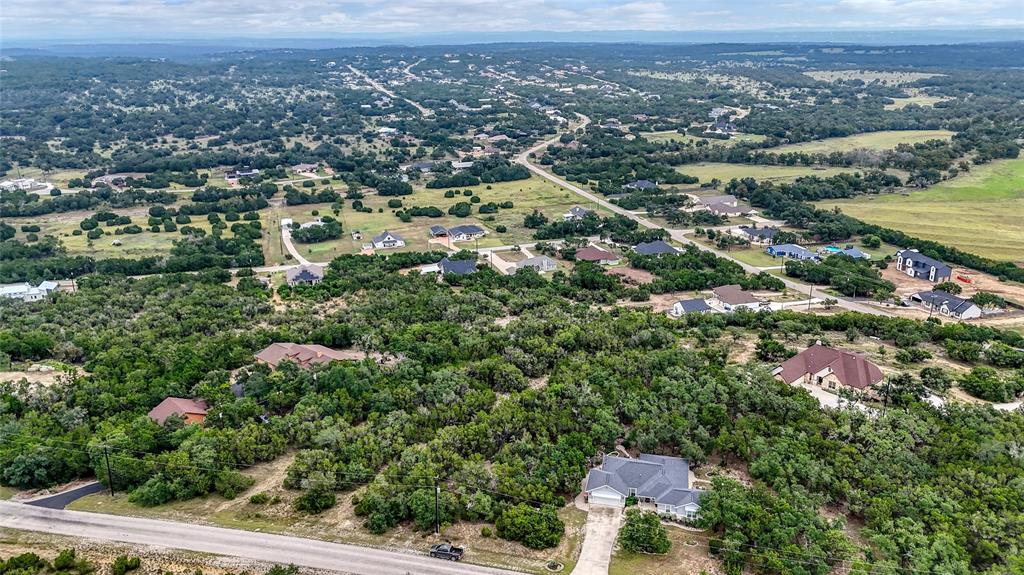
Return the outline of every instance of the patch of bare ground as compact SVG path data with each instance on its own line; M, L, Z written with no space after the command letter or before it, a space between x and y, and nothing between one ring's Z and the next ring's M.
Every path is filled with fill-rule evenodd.
M108 573L117 556L141 557L141 574L160 573L190 574L201 570L204 575L222 575L245 572L264 573L274 566L270 563L240 558L213 555L163 547L118 543L24 531L0 529L0 557L9 557L31 552L50 562L64 549L75 548L77 559L84 559L96 567L96 573ZM339 572L307 568L299 568L301 575L325 575Z
M630 267L615 267L608 270L607 273L621 277L623 282L629 285L640 285L652 283L655 279L654 274L645 270L638 269Z
M513 316L509 315L510 316L505 316L494 319L494 324L500 327L505 327L517 318L517 316Z
M15 382L26 381L31 385L50 386L60 381L65 378L74 377L74 376L60 369L55 369L52 371L29 371L25 370L13 371L0 371L0 382ZM78 374L82 373L79 368L73 367L74 373Z
M1024 305L1024 284L1013 282L1004 282L989 274L960 267L953 267L952 280L963 289L959 297L968 298L980 291L992 293L1011 301ZM935 285L928 281L910 277L896 269L893 264L881 271L883 279L891 281L896 285L896 294L905 297L917 292L931 289Z
M550 376L546 374L539 377L533 378L528 380L528 384L529 388L536 389L544 388L547 384Z

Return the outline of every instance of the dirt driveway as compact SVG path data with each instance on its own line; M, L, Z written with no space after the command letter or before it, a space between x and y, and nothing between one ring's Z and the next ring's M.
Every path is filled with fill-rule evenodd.
M622 519L622 510L616 508L596 506L591 506L589 511L585 528L584 540L578 561L571 575L607 575L611 558L617 535Z

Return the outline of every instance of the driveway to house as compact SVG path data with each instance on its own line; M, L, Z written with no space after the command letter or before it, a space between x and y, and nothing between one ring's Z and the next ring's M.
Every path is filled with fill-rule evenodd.
M588 512L583 544L578 561L570 575L607 575L610 563L611 556L622 520L622 509L616 508L591 505Z
M302 538L176 522L35 507L13 502L0 502L0 527L56 534L84 539L111 541L188 550L274 563L295 565L361 575L513 575L513 571L429 558L425 553L403 553Z
M63 509L71 503L84 496L100 492L106 489L103 485L98 482L94 481L84 485L58 493L24 501L25 504L40 507L52 509Z
M289 254L299 262L299 265L309 265L310 261L303 257L293 244L291 236L291 231L288 227L282 226L281 228L282 240L285 247Z

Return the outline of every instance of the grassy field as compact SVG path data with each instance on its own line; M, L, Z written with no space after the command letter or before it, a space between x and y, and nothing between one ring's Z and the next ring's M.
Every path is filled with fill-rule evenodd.
M735 178L741 178L752 177L759 180L784 181L792 181L799 177L813 175L826 177L845 172L858 171L849 169L829 167L789 166L774 166L722 163L699 163L676 167L677 171L689 175L698 177L701 182L707 182L715 178L725 182Z
M971 172L922 191L915 191L906 196L895 194L880 196L864 196L855 199L819 202L817 206L826 208L839 207L843 212L871 223L894 228L925 239L935 240L982 256L1024 263L1024 158L1013 160L1000 160L987 165L974 167Z
M38 168L28 167L25 167L12 170L8 177L18 177L33 178L37 180L51 183L64 191L70 187L68 184L71 179L82 178L87 173L86 170L57 170L46 172Z
M71 233L78 228L80 220L69 221L58 219L49 219L19 218L16 227L28 222L37 223L41 229L38 236L53 235L60 239L70 255L85 255L100 259L119 257L137 258L168 255L175 241L184 237L179 231L152 233L146 225L148 216L131 214L132 223L141 226L144 231L138 234L130 234L114 235L114 230L120 226L109 227L100 225L109 234L95 240L89 240L84 233L76 236ZM190 226L204 229L209 233L212 227L204 216L193 216L193 222ZM224 237L232 237L231 230L224 230ZM19 231L16 237L22 239L25 234ZM116 246L111 243L118 239L122 245Z
M532 177L526 180L490 184L491 189L487 189L487 184L457 189L458 195L454 198L445 198L443 189L415 188L414 194L401 197L404 206L434 206L445 212L458 201L469 201L469 197L461 196L462 189L470 189L482 199L481 203L511 201L515 204L512 209L501 209L495 214L476 214L476 203L471 217L462 218L446 215L439 218L418 217L405 224L393 213L397 210L387 207L388 200L393 198L370 195L363 199L364 206L374 209L372 213L357 212L351 209L351 202L347 201L339 216L345 232L341 239L315 244L294 244L304 257L313 261L326 261L343 254L359 252L362 244L368 242L372 236L388 230L401 236L406 242L406 250L427 250L433 247L444 249L429 242L429 227L435 225L448 227L463 224L478 224L488 230L488 235L479 240L479 248L532 242L532 231L523 226L523 218L537 208L552 220L560 219L565 212L575 204L609 215L596 205L590 205L575 194L539 177ZM330 213L328 205L306 205L302 206L282 206L263 211L263 222L269 233L263 242L268 265L285 261L280 239L280 218L290 218L299 223L313 220L312 210L319 210L322 215ZM352 240L350 233L358 229L362 234L362 240ZM477 241L460 244L473 249L477 246ZM506 226L507 232L498 233L495 228L500 225Z
M664 131L660 132L652 132L642 133L642 136L646 139L653 142L660 142L675 141L683 143L691 142L695 143L701 140L706 140L714 144L724 144L729 145L741 142L759 142L763 141L768 137L758 134L735 134L728 140L720 140L703 138L686 134L682 134L676 131Z
M950 139L954 133L946 130L906 130L904 131L882 131L857 134L851 136L804 142L771 148L771 152L782 153L792 152L817 153L845 152L857 149L885 150L892 149L902 143L911 144L923 142L934 139Z
M912 104L926 107L930 107L939 102L947 101L949 98L936 96L920 95L916 95L903 98L893 98L894 102L883 107L887 110L898 110Z
M896 86L913 82L920 80L942 75L943 74L916 72L896 71L848 70L821 70L804 72L804 74L820 81L831 82L854 80L861 80L867 83L876 82L887 85Z

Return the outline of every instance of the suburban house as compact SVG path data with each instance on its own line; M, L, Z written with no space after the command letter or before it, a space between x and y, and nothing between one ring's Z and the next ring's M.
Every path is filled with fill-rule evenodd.
M437 238L438 237L448 237L448 230L444 226L438 225L434 225L430 226L429 230L431 237Z
M54 188L53 184L38 181L32 178L17 178L8 180L0 181L0 190L7 191L46 192Z
M91 187L99 187L103 186L123 188L127 186L130 180L136 180L145 178L147 174L140 172L123 172L119 173L108 174L94 178L91 182Z
M420 162L415 162L405 167L406 170L417 170L423 173L430 173L434 168L436 164L432 161L418 161Z
M275 368L283 361L292 361L302 368L329 363L333 361L345 359L344 355L340 352L320 345L312 344L280 343L272 343L255 355L256 361Z
M576 259L582 261L594 262L603 265L614 265L619 263L619 256L612 253L593 246L589 246L578 250L575 254Z
M844 388L867 392L873 386L882 381L883 377L881 370L858 353L827 347L819 342L782 363L772 374L787 384L795 384L800 383L820 386L832 390Z
M372 238L372 244L374 248L379 249L396 248L405 246L404 240L398 235L385 230L380 234Z
M971 301L943 291L922 291L909 296L912 301L920 302L925 308L941 314L959 319L974 319L982 316L982 308Z
M730 229L729 233L747 240L753 244L759 244L766 245L771 244L774 237L780 231L776 228L769 227L763 228L755 228L747 226L738 226L740 227Z
M690 488L689 479L690 472L688 461L682 458L641 453L636 459L607 454L599 466L590 470L586 483L585 492L588 503L593 506L623 507L627 497L635 497L641 502L655 504L658 514L671 516L677 519L693 520L698 517L703 491Z
M738 217L751 212L751 209L737 207L732 205L721 203L706 205L706 209L715 215L727 217Z
M516 263L513 270L517 271L521 269L531 268L541 273L557 270L557 264L552 258L542 255L529 258Z
M934 283L948 281L952 274L952 268L940 261L921 254L915 249L904 249L896 252L896 269L903 272L909 276L920 279L925 279Z
M473 167L474 163L473 161L454 161L450 163L454 170L461 170L468 169Z
M642 190L646 190L653 189L657 188L657 184L649 180L643 179L641 180L636 180L628 183L622 186L629 189Z
M794 244L781 244L767 247L765 251L770 255L774 256L799 260L816 260L820 257L815 253L801 246Z
M33 286L28 283L20 283L0 285L0 298L19 299L26 302L39 301L44 299L58 289L59 285L56 281L47 280L42 282L37 286Z
M710 303L714 307L718 307L725 311L734 311L742 309L757 311L765 307L767 303L750 292L744 290L736 284L713 287L713 296Z
M466 225L461 225L452 227L447 229L447 235L451 242L470 241L482 237L486 234L486 230L479 226L471 224Z
M733 207L738 207L738 201L736 197L732 195L719 195L717 196L710 196L699 199L700 203L705 206L710 208L712 206L717 205Z
M714 313L716 310L710 306L704 299L698 298L694 299L682 300L675 303L668 313L674 317L681 317L684 315L695 313Z
M419 269L422 274L433 273L438 273L442 275L467 275L477 272L476 260L452 260L446 257L437 263L423 266Z
M298 163L300 164L292 165L291 170L295 173L300 173L315 174L319 168L319 164L305 163Z
M320 283L324 277L324 267L314 264L305 264L290 269L286 271L286 281L287 285L292 286L303 284L308 285L315 285Z
M173 415L179 416L183 418L186 424L197 424L202 425L205 420L208 406L204 400L195 400L172 397L168 397L150 411L147 415L158 424L163 425L167 418Z
M240 170L235 170L225 173L225 180L232 182L244 177L252 177L260 174L260 169L238 169Z
M585 218L586 216L594 213L594 211L583 208L579 206L572 206L563 216L563 220L566 221L580 220Z
M675 248L666 242L661 240L654 240L656 241L641 243L633 247L634 252L640 255L654 255L658 256L666 254L678 254L679 250Z

